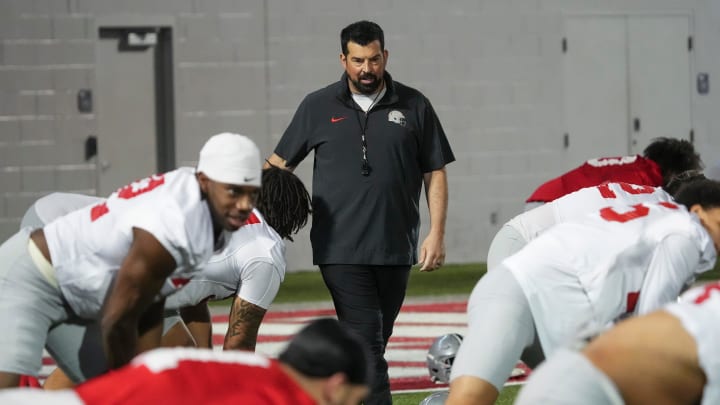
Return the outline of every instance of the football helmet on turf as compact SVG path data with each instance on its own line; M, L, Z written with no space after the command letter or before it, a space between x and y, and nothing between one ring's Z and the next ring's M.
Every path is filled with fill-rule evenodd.
M426 357L428 370L432 381L438 383L449 383L451 368L455 358L463 339L462 335L455 333L449 333L436 338L430 347Z

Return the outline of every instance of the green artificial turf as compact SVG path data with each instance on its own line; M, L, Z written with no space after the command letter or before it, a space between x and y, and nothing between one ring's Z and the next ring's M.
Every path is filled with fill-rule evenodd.
M418 405L420 401L433 392L434 391L429 391L425 392L421 392L402 394L397 394L393 395L393 405ZM511 405L515 399L521 386L519 385L504 387L494 405Z
M485 266L482 262L472 264L449 264L433 272L420 272L416 266L411 271L410 279L406 295L412 297L423 296L431 296L455 294L469 294L477 281L485 271ZM287 273L284 281L281 286L274 303L308 302L330 300L329 294L318 270L291 273Z

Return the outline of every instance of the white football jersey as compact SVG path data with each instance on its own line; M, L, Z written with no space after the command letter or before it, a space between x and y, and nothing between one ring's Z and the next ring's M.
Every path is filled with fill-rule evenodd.
M706 377L706 382L701 405L720 404L720 347L718 343L720 339L720 282L713 282L692 289L684 294L682 302L668 305L665 310L678 317L686 330L694 339L698 348L698 359Z
M712 240L695 215L690 213L682 206L672 203L664 203L606 207L577 220L561 223L549 229L526 245L521 251L503 261L503 265L510 269L528 298L540 340L546 355L569 340L583 328L599 328L625 314L641 314L657 309L676 298L686 284L694 280L695 275L713 268L716 253ZM584 305L567 305L568 301L576 300L582 296Z
M119 189L102 202L76 210L49 223L44 230L57 280L65 298L80 317L91 318L98 316L108 290L129 249L133 239L132 230L135 226L151 233L175 259L177 267L161 291L161 295L167 295L187 283L199 266L210 258L214 248L212 220L207 201L202 198L194 169L186 167L140 180Z
M215 253L185 287L168 297L165 304L165 309L176 309L197 304L206 300L215 300L227 298L236 294L242 299L266 309L270 306L284 277L286 268L284 242L274 229L269 226L259 211L255 209L245 225L233 233L226 245L221 251Z
M26 227L41 227L55 219L77 209L104 201L104 198L79 194L56 192L47 195L37 200L26 213L21 222L21 228Z
M507 223L512 226L528 241L532 240L545 230L556 224L575 219L606 206L632 205L645 202L649 203L667 201L672 201L672 197L660 187L643 186L619 182L612 182L597 186L585 188L566 195L553 201L518 215Z

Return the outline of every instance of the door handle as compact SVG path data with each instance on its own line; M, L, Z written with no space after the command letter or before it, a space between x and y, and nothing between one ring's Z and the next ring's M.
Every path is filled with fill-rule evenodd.
M633 121L633 127L635 132L639 132L641 127L641 123L639 118L635 117Z
M97 137L93 135L89 135L86 139L84 145L84 150L85 160L88 161L93 157L97 155Z

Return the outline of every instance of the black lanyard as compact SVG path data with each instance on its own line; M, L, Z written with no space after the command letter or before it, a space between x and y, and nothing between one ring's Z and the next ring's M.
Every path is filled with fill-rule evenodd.
M365 112L365 121L364 126L360 119L359 112L356 111L356 115L359 125L361 129L361 143L362 157L361 174L364 176L368 176L371 170L367 156L367 144L365 134L366 129L368 124L369 112Z
M375 103L382 92L382 88L375 97L365 113L364 125L360 118L360 114L358 110L356 110L356 116L359 126L361 130L361 143L362 157L361 174L364 176L369 176L371 169L367 156L367 143L365 134L368 126L369 114Z

